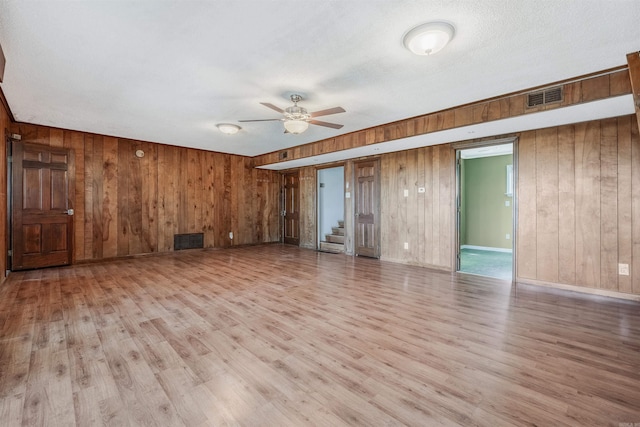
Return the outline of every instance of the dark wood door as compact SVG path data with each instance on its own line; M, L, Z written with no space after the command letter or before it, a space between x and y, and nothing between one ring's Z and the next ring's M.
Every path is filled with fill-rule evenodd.
M355 164L355 256L380 257L379 242L379 210L380 203L379 196L380 192L379 183L379 162L376 160L371 161L359 162Z
M12 153L12 228L12 270L30 269L54 266L68 265L72 263L73 221L70 196L71 178L73 167L73 159L69 150L14 141Z
M283 210L284 224L283 229L284 243L288 244L299 245L300 241L299 234L299 208L300 204L299 197L299 176L297 171L293 173L287 173L283 175Z

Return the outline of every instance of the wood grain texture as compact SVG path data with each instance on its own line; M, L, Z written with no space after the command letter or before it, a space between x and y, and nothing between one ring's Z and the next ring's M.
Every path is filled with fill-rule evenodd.
M610 119L523 133L519 139L518 162L518 246L517 251L518 279L580 286L626 293L639 293L636 284L640 279L640 266L635 258L640 254L640 206L637 202L640 183L637 126L633 116ZM623 276L618 274L618 263L630 265L630 276Z
M75 228L74 233L75 261L92 260L173 250L173 237L175 233L204 232L206 248L227 247L236 244L249 244L278 241L279 237L277 214L279 207L278 190L278 173L271 171L256 171L250 158L105 136L25 124L7 124L11 132L21 134L23 142L32 140L41 144L71 148L75 154ZM146 154L141 158L134 156L139 148ZM234 232L234 240L229 239L228 232Z
M517 215L516 258L517 262L516 273L516 278L524 278L535 279L537 272L537 250L538 236L536 215L537 211L537 196L536 192L537 174L537 162L536 135L534 131L521 133L518 141L517 158L518 167L516 180L517 186Z
M299 193L300 205L299 218L300 246L304 248L313 249L317 249L317 229L316 225L317 209L317 196L316 169L313 167L305 167L300 169L299 178Z
M640 419L640 356L640 302L617 300L438 271L376 260L315 252L284 244L210 251L189 251L12 274L0 291L0 414L3 426L36 425L153 425L172 426L243 425L388 425L509 426L540 425L574 426L594 425L615 427Z
M381 155L381 229L382 239L381 254L383 260L440 268L450 270L454 268L453 261L455 214L455 152L451 145L447 144L402 152ZM425 193L417 193L420 187L425 187ZM409 243L409 250L404 250L404 242ZM408 189L408 196L404 197L404 189Z
M0 164L0 254L6 254L8 250L7 233L8 226L7 193L7 165L6 161L1 161ZM9 111L5 107L4 103L0 102L0 130L2 133L0 136L0 159L7 159L7 141L6 137L10 132L11 119ZM5 272L8 268L6 256L0 256L0 285L6 280ZM4 96L0 87L0 97L4 100Z
M287 161L308 157L321 153L325 153L360 147L367 145L464 126L519 116L616 96L632 93L629 70L619 68L603 75L587 76L583 79L578 78L573 81L557 83L563 88L564 95L562 102L548 104L531 108L526 107L526 93L535 89L531 89L449 109L444 111L432 112L419 116L311 143L288 149ZM284 160L279 157L280 151L254 157L256 166L277 163ZM556 85L550 82L546 87Z

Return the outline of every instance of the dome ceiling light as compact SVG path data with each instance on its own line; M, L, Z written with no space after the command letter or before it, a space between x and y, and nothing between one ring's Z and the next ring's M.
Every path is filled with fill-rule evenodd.
M432 55L443 49L450 41L454 37L455 31L453 26L445 22L429 22L415 27L406 33L403 40L404 45L408 50L417 55Z
M237 133L241 128L240 126L233 124L225 123L221 123L216 125L216 126L219 130L221 132L227 135L233 135Z

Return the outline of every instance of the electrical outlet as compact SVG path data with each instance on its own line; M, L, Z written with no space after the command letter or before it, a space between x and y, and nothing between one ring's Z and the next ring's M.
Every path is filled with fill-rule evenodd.
M424 187L419 187L418 189L418 193L424 193L426 192L426 188Z
M409 245L408 242L404 242L404 249L407 250L409 249Z
M233 232L229 232L229 239L233 240Z
M510 235L508 232L505 236L506 241L507 240L510 240Z
M345 198L348 199L352 196L351 195L350 192L346 192L345 194Z
M506 200L505 203L505 207L510 207L511 203L509 200Z
M618 266L619 268L619 275L623 275L628 276L629 274L629 265L620 263Z

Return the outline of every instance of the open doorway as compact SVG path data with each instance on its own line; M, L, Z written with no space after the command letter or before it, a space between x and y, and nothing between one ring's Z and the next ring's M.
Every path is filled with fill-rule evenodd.
M344 253L344 166L318 169L317 174L317 194L318 200L317 200L318 250L326 252L340 253Z
M513 143L509 143L458 150L458 221L458 271L466 273L511 280L513 279L514 188Z

